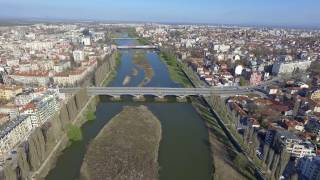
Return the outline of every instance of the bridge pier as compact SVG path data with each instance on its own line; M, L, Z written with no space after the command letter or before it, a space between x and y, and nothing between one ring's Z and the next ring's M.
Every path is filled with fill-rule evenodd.
M176 98L178 102L187 102L187 96L179 96Z
M115 95L117 96L112 96L111 99L113 101L120 101L121 100L121 96Z
M145 101L147 99L142 95L136 95L138 96L134 96L133 99L134 101L139 102Z
M155 101L160 102L164 102L168 100L163 96L157 96L156 98L155 96Z

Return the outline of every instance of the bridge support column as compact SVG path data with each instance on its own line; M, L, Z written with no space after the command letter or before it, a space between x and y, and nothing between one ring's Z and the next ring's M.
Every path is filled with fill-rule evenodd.
M139 96L134 96L133 99L134 101L141 102L146 100L146 98L142 95L137 95Z
M178 102L187 102L187 97L185 96L179 96L176 98Z
M112 96L111 100L114 101L120 101L121 100L121 96Z
M163 96L157 96L156 98L155 96L155 101L160 102L164 102L168 100Z

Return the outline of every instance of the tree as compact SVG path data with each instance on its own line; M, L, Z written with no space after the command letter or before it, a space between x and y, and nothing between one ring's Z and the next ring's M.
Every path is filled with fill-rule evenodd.
M317 61L312 62L311 67L310 65L309 71L314 75L320 75L320 61L319 60Z
M259 108L258 107L255 103L251 102L253 103L249 103L247 106L249 113L254 115L255 114L256 114Z
M241 87L242 86L247 86L249 84L247 80L243 77L241 75L239 83Z
M240 154L237 154L233 160L233 162L234 162L236 166L241 167L246 167L250 164L249 163L245 156L244 155L239 153Z
M67 129L67 133L69 140L73 141L71 142L81 141L82 139L82 132L81 128L76 126L72 124L68 124Z

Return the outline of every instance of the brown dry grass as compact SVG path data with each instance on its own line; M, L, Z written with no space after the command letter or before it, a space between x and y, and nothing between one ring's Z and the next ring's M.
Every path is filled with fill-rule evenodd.
M82 179L90 179L94 180L98 179L111 180L153 180L158 179L158 152L161 135L161 125L158 119L144 106L137 107L125 107L122 112L112 119L101 131L91 144L85 157L81 171Z

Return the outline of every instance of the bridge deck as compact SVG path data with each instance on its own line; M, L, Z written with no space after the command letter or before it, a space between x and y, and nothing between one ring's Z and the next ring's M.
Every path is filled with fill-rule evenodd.
M140 38L110 38L113 40L138 40Z
M147 45L139 45L141 46L137 45L139 46L117 46L117 49L157 49L158 47L157 46Z
M102 95L119 96L124 95L141 96L145 95L162 96L194 96L192 95L199 96L208 96L212 94L247 94L251 90L244 88L231 87L225 88L176 88L156 87L88 87L87 91L89 95ZM64 88L59 90L62 93L72 93L76 92L81 89L79 88Z

